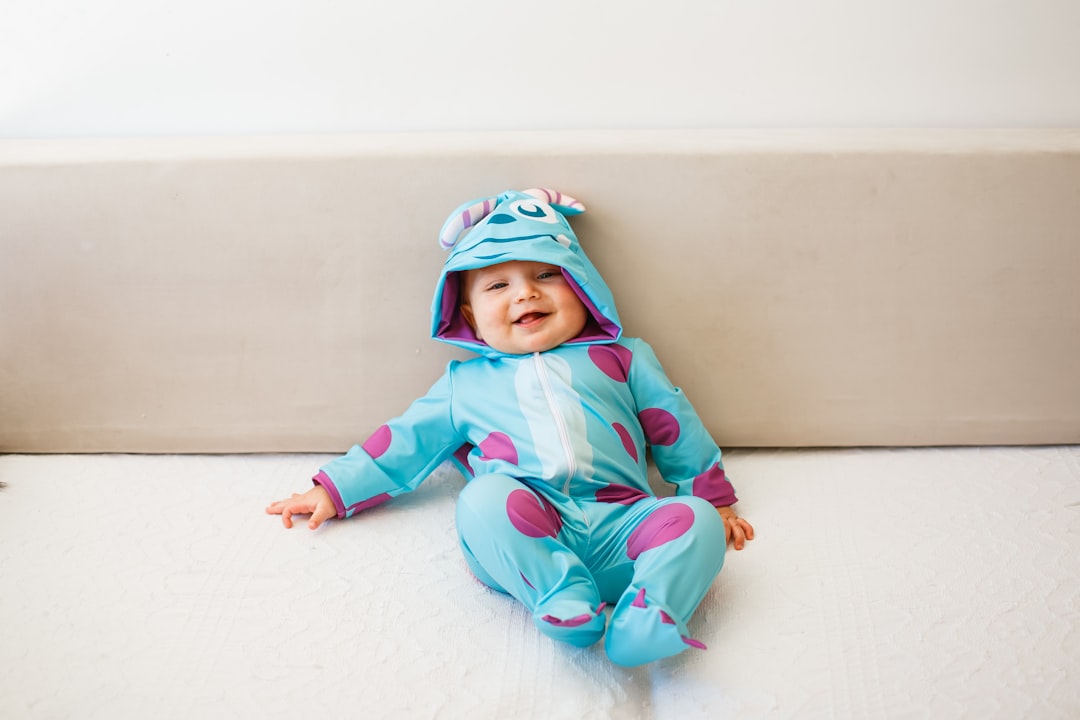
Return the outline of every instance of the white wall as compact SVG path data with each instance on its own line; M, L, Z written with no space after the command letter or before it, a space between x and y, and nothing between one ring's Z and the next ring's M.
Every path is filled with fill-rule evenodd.
M4 0L0 17L0 137L155 134L197 134L587 128L978 126L1080 126L1080 1L1059 0L552 0L543 4L463 0Z

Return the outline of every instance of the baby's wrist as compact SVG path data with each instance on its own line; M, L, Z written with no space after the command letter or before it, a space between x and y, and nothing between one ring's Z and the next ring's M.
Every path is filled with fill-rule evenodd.
M339 519L346 517L345 505L336 487L331 479L324 471L320 470L312 479L315 487L322 489L330 499L334 506L336 514Z

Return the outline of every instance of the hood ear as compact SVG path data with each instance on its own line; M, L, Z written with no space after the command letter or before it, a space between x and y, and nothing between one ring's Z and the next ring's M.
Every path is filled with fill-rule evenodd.
M548 188L534 188L525 190L521 193L531 196L544 202L550 205L560 212L565 215L574 215L579 214L585 211L585 207L581 202L570 196Z
M467 202L460 206L448 217L439 233L439 244L445 250L452 249L463 232L476 225L491 213L499 203L512 193L500 195ZM576 215L585 211L584 204L572 197L548 188L531 188L521 193L546 203L564 215Z
M496 196L467 202L460 206L448 217L439 233L439 244L445 250L450 250L454 246L462 232L478 223L492 211L496 205L499 198Z

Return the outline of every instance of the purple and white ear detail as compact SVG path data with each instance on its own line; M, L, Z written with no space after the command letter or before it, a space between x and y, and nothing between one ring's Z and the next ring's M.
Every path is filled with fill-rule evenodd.
M524 194L529 195L550 205L565 215L574 215L579 214L585 211L585 207L581 202L570 196L554 190L546 188L533 188L522 191Z
M462 232L474 226L491 213L498 201L499 197L491 197L469 202L462 205L449 216L439 233L439 244L445 251L453 248Z

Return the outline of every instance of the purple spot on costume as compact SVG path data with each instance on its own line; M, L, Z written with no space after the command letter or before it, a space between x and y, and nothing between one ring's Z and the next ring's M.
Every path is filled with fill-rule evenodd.
M512 525L522 534L532 538L539 538L547 536L553 538L557 536L562 526L562 518L552 505L543 498L539 498L526 490L514 490L506 499L506 512Z
M648 408L641 411L638 416L647 439L650 444L656 446L667 446L674 445L680 435L681 430L679 422L672 413L661 408Z
M638 460L638 451L633 439L626 427L620 423L615 422L611 425L618 435L627 453L636 461Z
M363 449L374 459L376 459L383 455L389 449L392 439L392 432L389 426L384 424L373 433L362 445Z
M627 556L634 561L644 552L659 547L680 537L690 529L694 522L694 514L690 508L680 503L671 503L658 509L651 514L636 528L627 541Z
M502 460L515 465L518 463L518 454L513 442L507 434L500 432L493 432L488 435L486 439L480 442L479 447L485 460Z
M627 382L632 358L632 352L623 346L615 345L594 345L589 348L589 356L595 365L609 377L619 382Z
M472 467L469 461L469 455L474 446L469 443L465 443L452 454L454 459L463 473L470 478L475 476L475 472Z
M613 483L596 491L595 497L598 502L631 505L641 500L652 496L640 489Z
M365 510L383 503L391 499L390 495L386 493L383 493L370 499L353 504L346 509L347 514L351 514Z

